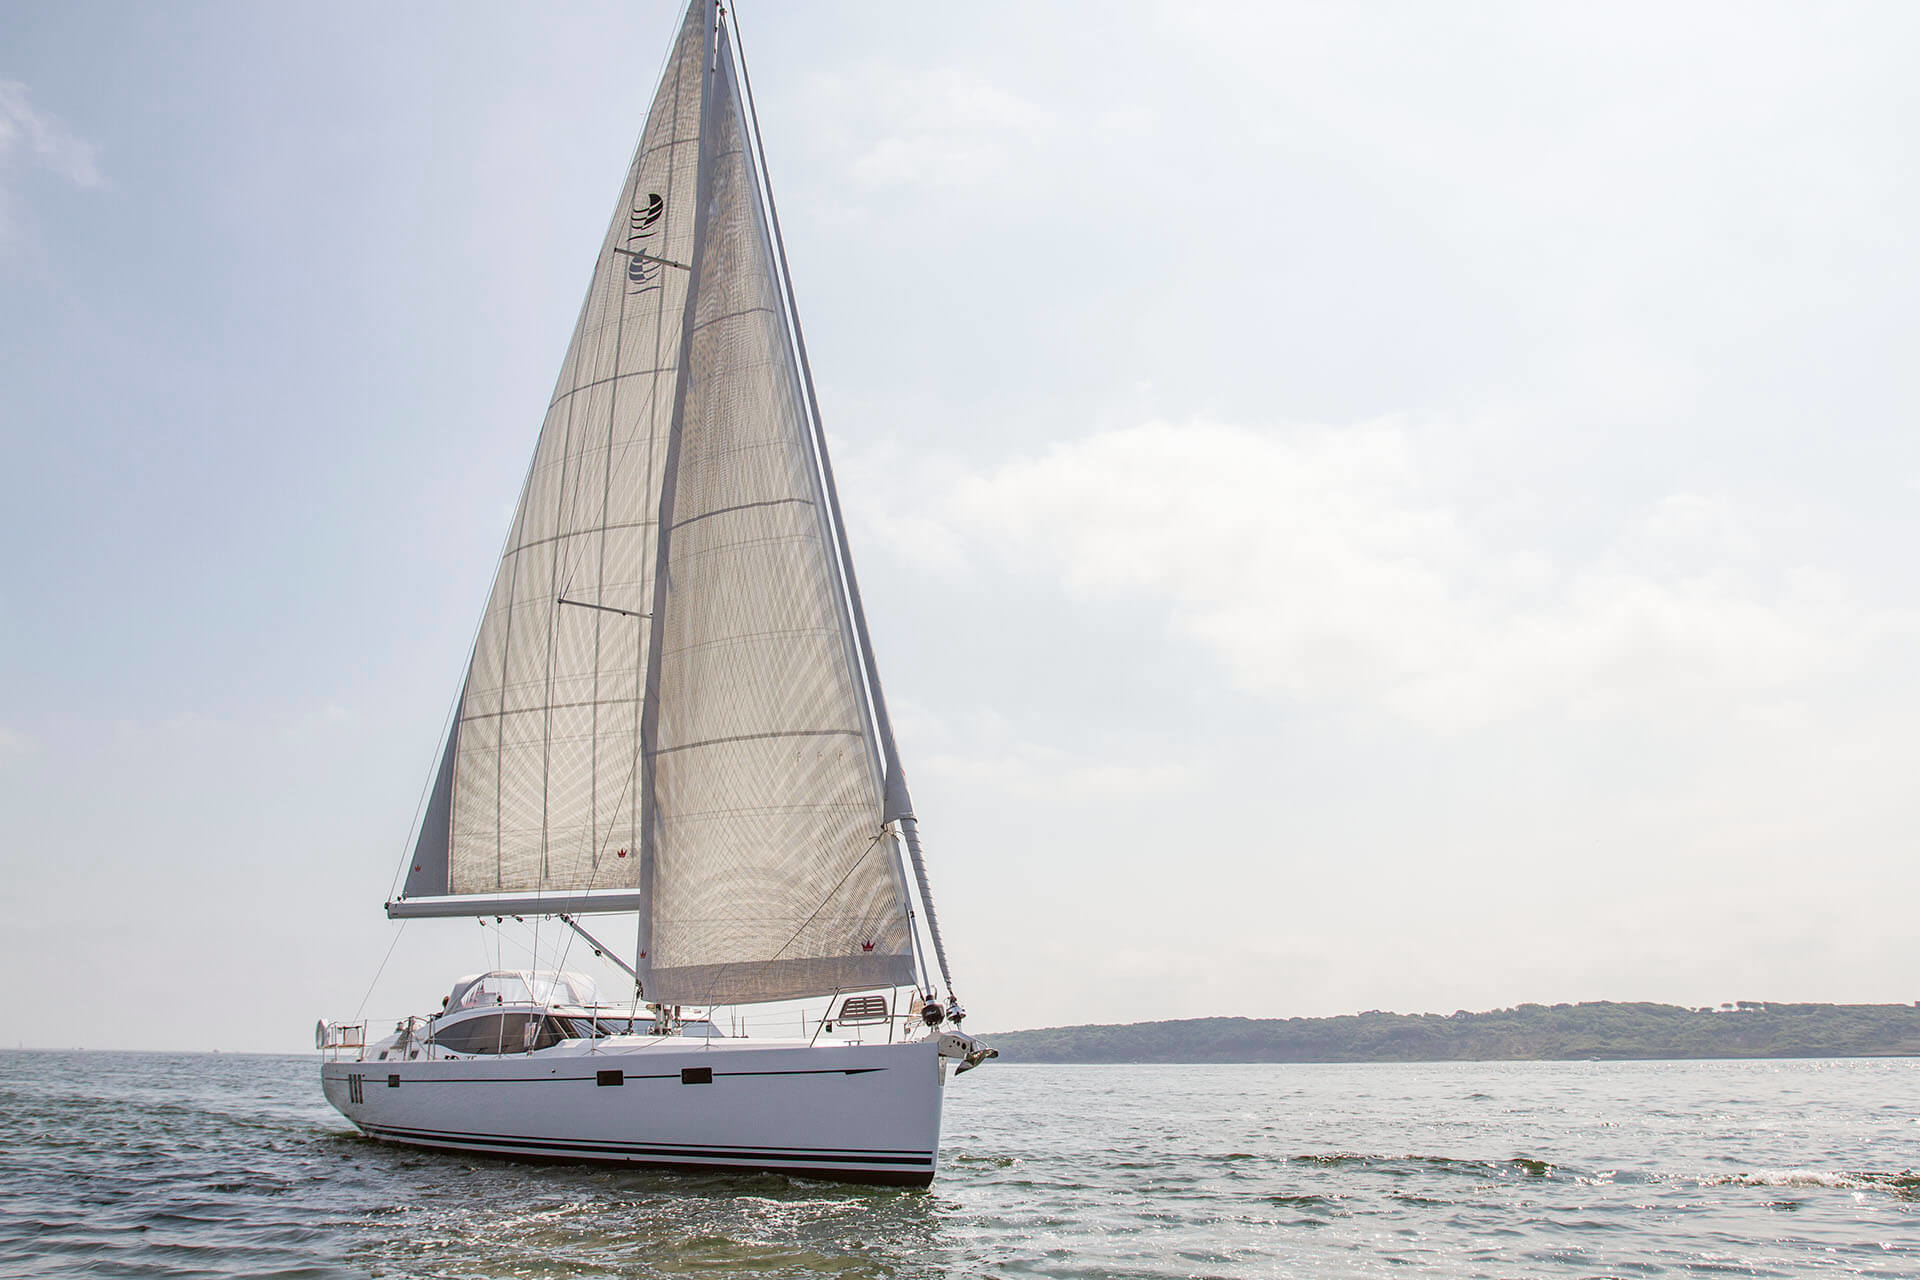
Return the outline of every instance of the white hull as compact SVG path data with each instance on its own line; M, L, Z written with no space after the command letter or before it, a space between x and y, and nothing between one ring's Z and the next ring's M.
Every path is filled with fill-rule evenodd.
M602 1041L590 1052L574 1043L539 1052L483 1058L327 1062L321 1067L325 1097L351 1122L375 1139L426 1147L543 1159L686 1168L768 1171L841 1180L925 1186L935 1173L945 1069L936 1039L873 1045L727 1040L693 1043L681 1037L621 1037Z

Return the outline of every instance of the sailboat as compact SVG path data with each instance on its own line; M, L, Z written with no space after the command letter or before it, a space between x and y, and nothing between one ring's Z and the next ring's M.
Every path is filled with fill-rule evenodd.
M837 497L737 30L716 0L693 0L679 28L605 238L541 430L390 917L534 921L610 959L633 987L607 1000L588 977L559 965L465 975L436 1010L371 1041L365 1023L320 1023L324 1095L363 1133L384 1141L464 1152L927 1185L936 1169L944 1084L995 1053L965 1033ZM743 1008L812 1001L822 1011L790 1040L738 1034ZM600 914L638 919L630 952L604 942Z

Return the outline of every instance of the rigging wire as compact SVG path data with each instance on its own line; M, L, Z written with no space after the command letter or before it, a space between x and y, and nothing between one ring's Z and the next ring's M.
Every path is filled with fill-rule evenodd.
M403 919L394 934L386 953L379 965L374 976L355 1011L354 1022L360 1022L366 1006L401 938L404 934L408 921Z
M853 862L834 887L787 941L762 964L762 968L769 967L778 961L780 957L805 931L838 894L847 881L871 853L887 833L883 827ZM713 1002L709 999L706 1003L710 1008ZM707 994L710 998L713 993L711 988Z

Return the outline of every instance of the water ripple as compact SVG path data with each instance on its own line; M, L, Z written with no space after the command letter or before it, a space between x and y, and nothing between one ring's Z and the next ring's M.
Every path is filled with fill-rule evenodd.
M0 1273L10 1277L300 1277L732 1277L867 1280L931 1277L1275 1277L1920 1276L1920 1174L1914 1171L1920 1062L1501 1064L1345 1066L994 1066L950 1087L942 1176L927 1192L855 1188L769 1176L670 1174L535 1165L392 1149L360 1138L319 1099L313 1058L0 1052Z

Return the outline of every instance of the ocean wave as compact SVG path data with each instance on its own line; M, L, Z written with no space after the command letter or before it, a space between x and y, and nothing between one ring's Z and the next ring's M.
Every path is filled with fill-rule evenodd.
M1858 1190L1881 1191L1903 1200L1920 1200L1920 1174L1910 1169L1897 1172L1849 1171L1792 1168L1749 1172L1702 1179L1701 1186L1732 1186L1758 1188Z
M1503 1161L1416 1154L1396 1156L1343 1152L1303 1154L1288 1157L1288 1162L1332 1169L1353 1168L1384 1173L1393 1176L1405 1176L1421 1172L1445 1175L1503 1178L1518 1177L1547 1179L1562 1175L1562 1169L1552 1161L1519 1154Z

